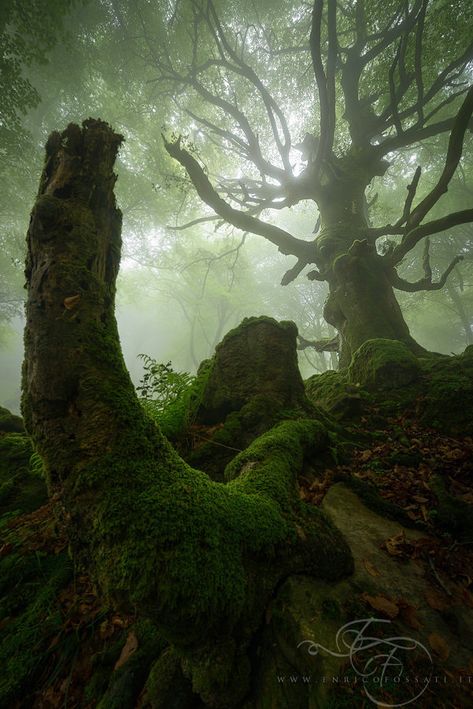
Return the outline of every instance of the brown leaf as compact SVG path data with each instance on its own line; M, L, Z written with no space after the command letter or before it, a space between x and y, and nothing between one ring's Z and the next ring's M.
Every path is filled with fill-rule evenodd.
M3 544L0 548L0 558L4 558L3 557L8 555L13 549L13 545L8 542Z
M114 666L114 670L116 670L123 666L129 659L133 653L137 650L138 646L138 640L134 631L132 629L128 635L124 647L123 647L119 658Z
M440 593L434 589L426 589L424 596L429 606L433 609L439 611L443 611L447 609L449 605L448 600Z
M469 589L467 588L463 588L461 594L462 592L462 599L465 604L471 608L473 608L473 595Z
M473 492L468 492L465 494L463 494L459 496L461 500L469 504L473 504Z
M429 499L423 496L419 495L414 495L413 494L412 499L418 503L423 504L428 503L429 501Z
M403 554L402 550L398 547L405 543L405 537L404 532L399 533L399 534L392 537L388 539L384 542L384 546L390 555L395 556L402 556Z
M379 595L375 596L371 596L365 593L361 596L372 608L381 612L390 618L393 619L398 616L399 612L399 608L394 602L383 596Z
M372 456L372 451L370 450L364 450L360 455L360 461L363 462L367 462Z
M367 572L373 577L377 577L381 575L379 571L369 560L365 559L364 558L363 563L363 564Z
M443 660L447 660L449 656L450 652L449 646L444 638L436 633L433 633L428 636L429 643L432 648L437 655Z
M398 602L400 609L400 616L403 621L413 629L418 630L421 628L421 624L417 617L417 608L406 601L402 599L399 599Z
M77 306L80 301L81 297L79 293L77 295L66 297L63 302L65 308L69 310L71 310L75 307Z

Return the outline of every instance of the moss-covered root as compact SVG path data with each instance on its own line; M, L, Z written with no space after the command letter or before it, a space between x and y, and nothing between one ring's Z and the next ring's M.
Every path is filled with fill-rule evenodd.
M310 573L326 579L337 579L352 571L351 553L340 533L321 512L300 502L297 494L296 479L305 455L324 448L328 440L324 427L313 419L283 422L258 439L234 461L227 473L234 478L226 484L215 483L204 474L186 466L176 458L165 467L156 468L151 461L128 462L121 451L84 471L76 484L76 495L87 500L100 481L106 481L87 524L88 539L92 546L96 577L113 598L126 597L154 618L165 636L180 652L194 691L210 706L233 706L242 699L248 687L249 669L245 649L259 625L270 597L281 580L292 573Z

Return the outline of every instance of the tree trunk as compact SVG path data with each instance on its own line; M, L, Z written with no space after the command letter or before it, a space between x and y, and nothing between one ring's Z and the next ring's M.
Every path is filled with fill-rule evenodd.
M23 381L23 411L27 429L45 463L49 492L54 495L69 527L72 548L79 563L86 564L104 595L113 602L131 605L154 620L164 637L177 648L184 672L192 679L194 691L210 706L235 706L249 689L248 645L262 620L267 602L281 580L293 573L310 573L329 580L352 572L352 556L342 536L320 511L300 503L295 481L306 454L326 448L330 439L321 422L311 420L286 421L268 432L232 461L226 485L213 482L205 474L190 468L181 460L139 405L122 357L114 314L115 282L119 266L121 214L115 205L113 163L122 138L101 121L87 120L82 129L72 123L62 134L54 133L48 141L46 163L30 222L26 273L28 292Z
M447 291L463 326L466 347L473 344L473 331L470 319L465 308L461 295L458 292L455 285L447 282Z
M340 347L339 366L344 369L349 365L353 354L365 341L376 338L393 339L403 341L415 355L426 352L411 336L381 257L377 254L375 246L368 238L368 224L364 206L363 185L348 179L344 181L334 180L326 189L326 197L319 202L322 218L322 229L316 241L317 265L329 283L329 295L324 308L324 316L328 323L336 328L340 336Z

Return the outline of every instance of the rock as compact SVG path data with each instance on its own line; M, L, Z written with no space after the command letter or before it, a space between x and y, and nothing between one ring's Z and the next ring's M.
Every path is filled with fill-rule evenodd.
M381 516L366 507L356 494L341 482L331 487L324 500L322 508L344 535L351 549L355 563L354 575L335 584L303 576L292 576L282 586L267 613L267 623L261 642L261 666L254 693L244 709L277 707L281 709L335 706L361 706L363 686L386 706L394 706L398 701L414 700L413 706L425 706L416 702L416 696L423 689L407 680L414 673L443 675L460 667L468 667L473 649L473 611L457 595L447 596L434 577L428 564L389 554L382 546L387 540L403 535L407 541L413 542L426 535ZM399 639L413 647L402 655L399 651L394 658L406 664L399 684L387 688L389 700L379 690L381 663L377 668L374 683L365 685L363 678L350 668L349 650L357 631L381 639ZM354 650L360 671L371 656L393 649L381 642L369 650ZM440 692L462 692L461 684L434 689L440 703ZM467 706L468 698L455 694L456 704ZM355 623L347 634L336 634L349 623ZM362 631L364 621L370 621L366 631ZM367 668L374 670L377 659ZM349 689L342 690L343 684L349 682ZM413 666L406 666L409 660L415 661Z
M462 355L426 359L421 362L425 372L426 379L418 409L418 414L422 423L453 435L473 435L473 346L469 346Z
M240 410L256 396L271 401L274 408L293 408L305 401L304 385L298 368L296 347L297 329L293 322L278 322L270 317L247 318L236 328L230 331L216 349L212 362L207 383L197 415L197 422L205 424L213 424L223 421L229 413Z
M395 340L377 339L366 341L354 354L348 372L348 379L351 384L364 386L368 389L394 389L407 386L418 380L421 374L421 367L419 361L404 343Z

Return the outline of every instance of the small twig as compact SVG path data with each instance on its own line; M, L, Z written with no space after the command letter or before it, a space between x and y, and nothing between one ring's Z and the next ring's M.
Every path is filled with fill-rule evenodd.
M211 439L209 439L197 433L193 433L193 435L201 439L202 440L212 444L215 445L231 450L239 452L242 452L242 449L235 448L218 442Z
M429 564L431 568L433 574L436 580L441 587L445 592L450 598L453 594L451 592L445 585L441 579L435 567L432 557L429 557Z

